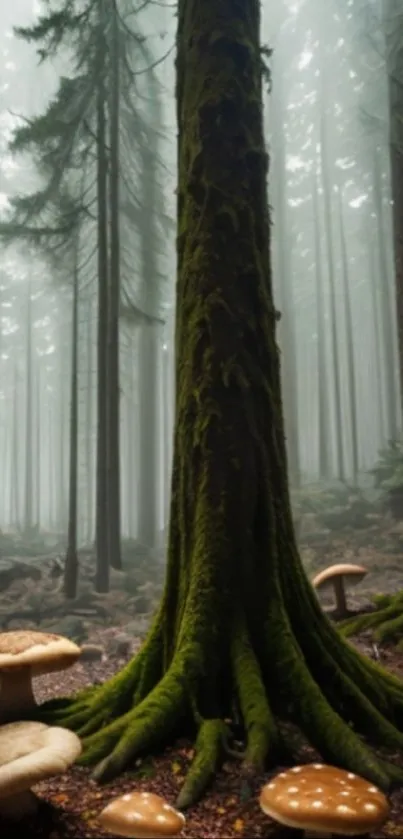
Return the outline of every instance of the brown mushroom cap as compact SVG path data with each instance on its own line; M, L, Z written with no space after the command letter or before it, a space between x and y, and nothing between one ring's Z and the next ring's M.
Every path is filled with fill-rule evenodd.
M159 837L177 837L181 832L185 823L185 817L162 798L153 793L135 791L118 797L105 807L98 818L99 823L103 828L117 836L131 837L131 839L155 839Z
M81 653L80 647L70 640L59 635L31 630L19 630L0 633L0 670L29 666L33 675L40 675L68 668L77 661Z
M335 834L351 836L367 833L381 826L387 819L389 812L389 806L386 798L380 790L361 777L335 767L318 764L312 764L296 767L281 773L261 789L260 806L264 813L280 823L294 828L315 831L319 834L328 831Z
M367 570L365 567L354 564L344 563L340 563L328 567L317 574L312 581L312 586L317 589L326 587L333 584L335 578L342 577L347 578L348 583L352 585L357 584L366 576Z

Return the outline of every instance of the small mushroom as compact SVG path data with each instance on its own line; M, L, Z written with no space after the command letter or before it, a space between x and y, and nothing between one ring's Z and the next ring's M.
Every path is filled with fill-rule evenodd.
M381 791L366 780L354 774L335 767L319 764L309 764L296 767L281 773L262 788L260 796L260 806L264 813L281 824L297 829L304 830L304 836L319 839L334 835L355 836L367 834L381 827L388 818L389 810L388 801Z
M102 828L115 835L129 837L133 839L160 839L160 837L176 837L180 835L185 824L185 817L162 798L154 793L134 791L123 795L109 803L99 815L98 820Z
M73 732L63 728L47 726L43 723L26 721L11 723L0 726L0 816L15 820L36 811L39 801L31 790L32 786L56 774L63 774L81 753L81 741Z
M58 635L30 630L0 632L0 722L16 718L36 707L35 699L33 694L31 677L59 671L70 667L77 661L81 653L80 647L68 639Z
M345 584L354 585L362 581L367 573L367 569L362 566L346 563L341 563L330 566L317 574L312 581L313 588L317 590L325 590L333 587L336 601L336 613L338 617L344 617L348 615L348 611L346 603Z

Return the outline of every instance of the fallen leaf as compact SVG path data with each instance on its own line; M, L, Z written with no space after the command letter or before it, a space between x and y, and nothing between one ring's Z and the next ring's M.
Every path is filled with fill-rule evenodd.
M182 767L181 766L178 762L173 762L171 765L171 769L173 774L175 775L179 773L180 772Z
M243 832L244 827L244 823L243 820L238 818L236 820L233 825L233 829L237 832L239 833Z

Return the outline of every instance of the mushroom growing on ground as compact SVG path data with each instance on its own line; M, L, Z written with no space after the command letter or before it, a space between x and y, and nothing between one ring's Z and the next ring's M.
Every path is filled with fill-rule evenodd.
M63 774L81 753L81 743L77 735L66 729L48 726L42 723L28 721L11 723L0 726L0 815L12 819L17 819L36 811L39 801L31 790L33 785L56 774Z
M346 584L353 585L358 584L367 575L367 569L362 566L346 563L341 563L330 566L317 574L312 581L313 588L317 590L325 590L333 587L336 601L336 615L341 618L348 616L348 611L346 602L345 587Z
M264 813L284 825L305 831L304 836L324 839L333 835L356 836L366 834L382 826L389 816L389 805L387 799L379 789L363 778L335 767L318 764L309 764L296 767L281 773L262 788L260 796L260 806Z
M31 677L59 671L70 667L77 661L81 653L80 647L68 639L58 635L31 630L0 632L0 722L17 718L36 706L32 688Z
M159 839L163 837L176 837L180 835L185 824L185 817L162 798L154 793L142 792L132 792L121 796L109 803L99 815L98 820L103 829L117 836L123 836L132 839Z

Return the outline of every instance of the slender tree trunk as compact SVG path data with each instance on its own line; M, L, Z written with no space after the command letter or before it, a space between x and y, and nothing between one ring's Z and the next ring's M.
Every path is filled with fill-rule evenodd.
M353 483L356 484L359 471L359 431L356 396L356 369L353 339L354 331L352 313L348 258L343 213L342 193L339 189L339 212L341 255L341 294L344 305L346 332L345 350L350 412L351 442L351 466Z
M379 275L382 280L382 292L379 298L381 313L383 335L384 357L384 374L386 382L385 394L386 398L388 430L388 438L396 439L398 432L398 405L396 389L395 362L393 339L393 329L395 325L392 319L394 315L395 307L392 297L389 279L388 260L384 222L384 206L382 180L379 149L375 147L373 161L373 197L376 220L378 253Z
M330 172L326 109L326 101L327 91L324 78L321 87L321 105L319 126L320 138L321 176L323 188L325 231L330 298L330 309L329 314L331 337L332 359L332 369L334 392L335 429L336 451L336 476L344 481L345 475L344 448L343 443L343 414L341 400L341 385L339 352L337 328L336 293L335 262L332 211L332 180ZM324 64L327 57L323 57L321 75L325 75Z
M376 247L374 243L374 228L372 216L369 214L367 227L369 248L368 258L369 276L369 286L372 312L373 322L373 341L375 381L379 383L380 392L381 398L376 400L376 411L378 419L378 426L379 434L383 444L387 442L388 436L387 432L388 422L387 411L385 410L386 404L386 398L384 398L384 378L382 374L382 329L380 313L381 307L379 296L380 293L379 286L378 276L376 268Z
M108 518L109 563L116 569L122 569L121 551L121 520L120 497L121 490L120 471L120 363L119 340L120 278L119 170L120 96L119 73L119 45L118 12L115 0L109 0L111 7L110 17L111 23L111 57L109 107L110 121L110 177L109 181L110 231L110 266L109 289L108 348Z
M107 400L108 350L107 338L109 301L108 296L108 250L107 227L107 169L105 100L104 59L101 65L98 81L97 100L97 193L98 215L98 312L97 363L98 371L97 394L97 451L96 484L96 574L95 583L97 592L105 592L109 591L108 516L108 493L107 489L108 471L108 423Z
M32 282L30 277L28 284L26 312L26 393L25 416L25 484L24 507L24 531L28 534L32 533L33 527L33 499L34 495L33 478L33 451L32 428L33 424L32 387L32 305Z
M19 420L20 416L18 400L19 392L19 382L18 363L14 360L13 402L12 409L12 474L11 478L12 494L13 503L12 507L13 513L13 519L17 530L20 530L20 488L19 479L21 466L19 455L20 444L19 435Z
M36 498L36 508L35 512L36 522L36 527L39 533L41 526L41 498L42 494L41 489L41 407L40 388L41 384L40 375L40 364L38 359L37 361L35 375L35 399L36 403L35 408L35 429L36 433L35 450L35 468Z
M71 336L71 380L69 454L69 501L67 547L64 572L64 593L66 598L74 599L77 593L78 573L77 534L78 490L78 346L79 334L78 327L79 305L79 274L78 265L79 237L77 233L74 247L73 290Z
M86 376L86 421L85 444L87 516L86 539L87 543L90 543L93 537L94 509L94 483L93 440L94 436L93 423L93 399L94 395L93 386L93 331L92 327L93 319L93 310L92 299L89 297L86 305L87 340L86 351L86 361L87 365Z
M158 393L158 365L159 327L155 322L140 324L139 331L139 410L140 416L139 459L138 518L138 535L140 542L151 547L156 546L159 527L158 482L157 431L159 406ZM143 216L141 231L141 270L142 274L144 309L153 318L158 317L158 294L159 270L158 255L155 248L155 242L157 238L158 210L156 200L158 192L156 179L158 162L157 158L158 146L154 133L150 133L149 142L142 150L141 177L141 189Z
M323 271L320 226L320 210L318 196L319 185L317 176L315 176L313 184L313 217L314 221L315 273L317 341L318 389L318 448L319 478L330 479L332 472L330 441L329 393L328 382L325 324L324 280Z
M403 401L403 52L401 45L403 38L403 18L401 0L384 0L384 17L386 41L389 101L389 135L392 197L393 201L392 209L394 250L398 343L400 382L400 396ZM395 48L399 43L401 48Z

